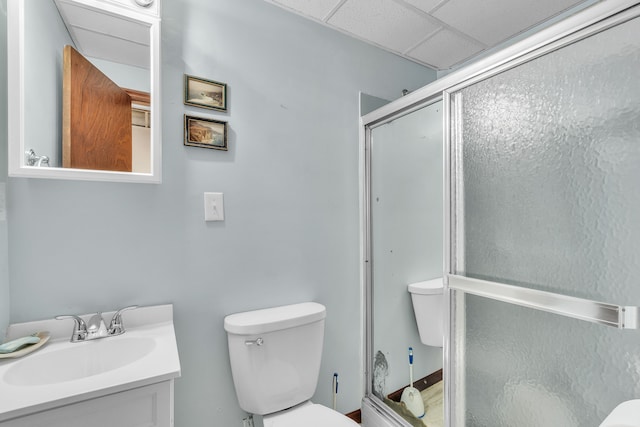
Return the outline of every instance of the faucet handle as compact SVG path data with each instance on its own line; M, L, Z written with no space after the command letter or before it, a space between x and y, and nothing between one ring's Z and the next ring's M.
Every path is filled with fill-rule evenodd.
M56 320L74 319L74 328L72 333L71 342L83 341L86 337L87 333L87 328L86 324L83 319L78 316L74 315L60 315L55 317Z
M125 329L122 320L122 313L125 311L134 309L138 308L138 305L132 305L134 306L129 306L118 310L113 316L108 330L109 335L119 335L124 333Z

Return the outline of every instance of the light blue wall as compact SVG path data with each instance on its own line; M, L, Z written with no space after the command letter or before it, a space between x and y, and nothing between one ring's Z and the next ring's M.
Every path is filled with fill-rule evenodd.
M369 95L361 92L360 97L360 115L363 116L389 103L391 101L384 99Z
M6 198L7 166L8 162L7 155L7 101L7 85L3 83L0 87L0 342L3 341L6 328L9 322L10 304L9 282L8 269L8 230L6 218ZM6 46L6 28L7 24L6 15L6 0L0 0L0 13L2 17L0 20L0 46ZM7 82L7 66L6 49L0 56L0 81Z
M139 91L150 92L150 76L149 69L114 62L91 57L87 57L87 59L111 80L119 86L123 88L139 90Z
M163 184L146 185L23 179L10 179L9 216L11 300L12 322L51 317L61 313L83 313L135 304L174 303L176 330L183 371L176 385L176 426L240 426L243 412L238 408L231 379L223 317L229 313L314 299L326 305L328 313L321 377L314 401L330 405L332 372L340 373L339 410L346 412L359 408L361 395L358 164L358 91L395 100L404 88L415 89L435 79L434 72L290 14L262 0L165 0L163 4L162 40L163 124ZM183 113L228 120L230 128L229 151L225 152L183 146ZM185 73L228 83L229 113L216 113L183 105L183 77ZM225 222L203 222L203 194L206 190L224 192Z
M74 45L60 16L53 0L33 2L25 1L25 89L24 93L25 101L25 139L28 143L25 149L33 148L37 155L47 155L50 159L50 164L60 166L62 157L62 91L63 69L63 45Z

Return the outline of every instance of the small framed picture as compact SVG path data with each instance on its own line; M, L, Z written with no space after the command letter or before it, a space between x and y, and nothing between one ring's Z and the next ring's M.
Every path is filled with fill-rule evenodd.
M226 84L210 80L204 79L184 74L184 104L187 105L223 111L227 111L226 92Z
M205 118L192 116L184 114L184 145L228 151L227 139L228 129L227 122Z

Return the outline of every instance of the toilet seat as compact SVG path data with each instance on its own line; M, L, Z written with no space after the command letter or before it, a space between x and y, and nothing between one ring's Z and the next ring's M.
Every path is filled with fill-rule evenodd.
M306 402L293 408L270 415L265 415L263 418L264 427L298 427L302 426L309 427L351 427L360 426L356 422L345 416L327 407L309 402Z

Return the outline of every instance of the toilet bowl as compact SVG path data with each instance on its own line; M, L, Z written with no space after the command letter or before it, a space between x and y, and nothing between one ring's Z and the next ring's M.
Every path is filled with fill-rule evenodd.
M414 283L408 285L408 290L411 294L412 303L419 333L420 339L423 344L436 347L442 347L444 336L443 332L444 318L444 286L442 277L436 279Z
M263 416L263 423L264 427L338 427L351 427L359 425L345 416L327 407L307 401L295 407L275 414L267 415Z
M231 368L236 393L240 407L248 413L262 415L264 427L353 427L359 425L336 411L310 401L316 389L319 374L324 334L326 310L323 305L311 302L233 314L224 318L224 327L227 333Z
M623 402L614 408L614 409L605 419L600 425L599 427L636 427L640 426L640 398Z

